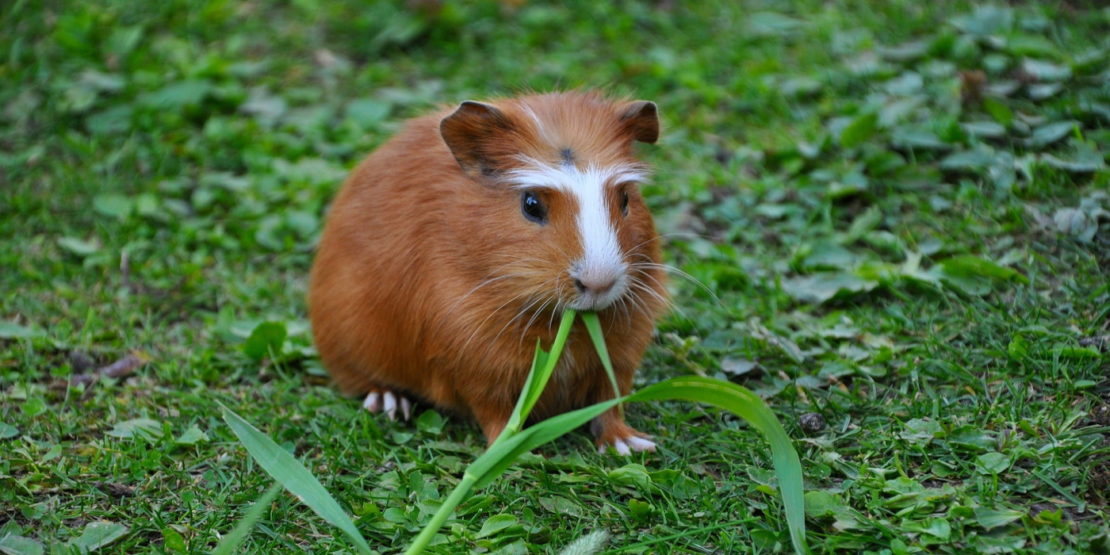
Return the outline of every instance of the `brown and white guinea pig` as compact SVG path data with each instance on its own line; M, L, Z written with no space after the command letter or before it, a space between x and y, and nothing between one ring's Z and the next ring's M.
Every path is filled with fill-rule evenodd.
M455 108L409 121L402 131L364 160L347 179L330 210L311 276L309 299L312 326L320 359L345 393L365 395L366 409L409 418L412 397L476 420L490 443L502 432L524 384L538 340L550 347L563 309L598 312L622 394L628 392L659 315L667 305L658 234L637 185L647 177L647 167L633 156L633 141L655 143L660 131L655 103L612 100L595 93L565 92L508 98L487 103L467 101ZM612 387L582 324L576 323L549 385L531 414L537 420L613 398ZM601 451L609 445L621 453L654 449L654 442L626 424L616 408L595 419L591 427Z

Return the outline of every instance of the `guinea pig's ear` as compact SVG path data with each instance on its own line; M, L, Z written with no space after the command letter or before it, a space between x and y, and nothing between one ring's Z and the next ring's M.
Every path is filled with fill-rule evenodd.
M463 170L469 175L476 178L483 175L491 175L496 172L490 150L492 139L511 131L512 123L500 110L491 105L474 101L464 101L455 112L440 121L440 131L443 139Z
M659 137L659 123L657 105L649 101L635 101L626 106L621 114L621 121L625 128L634 140L647 143L655 143Z

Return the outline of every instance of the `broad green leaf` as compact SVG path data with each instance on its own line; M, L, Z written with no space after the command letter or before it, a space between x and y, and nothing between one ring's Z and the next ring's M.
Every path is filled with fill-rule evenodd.
M983 99L983 107L986 112L990 114L992 118L1004 127L1009 127L1014 117L1011 109L1004 103L1000 100L994 97L987 97Z
M249 536L250 532L270 506L275 498L282 490L282 484L275 481L251 507L239 521L233 530L222 538L212 555L231 555L239 552L239 546Z
M1001 124L991 121L978 121L976 122L968 122L961 124L962 128L970 135L978 137L993 138L999 138L1005 136L1006 132L1006 128Z
M132 213L134 204L132 199L124 195L107 193L98 195L93 198L93 208L99 213L103 215L112 217L120 220L124 220Z
M484 522L476 537L481 538L487 537L517 524L517 520L515 516L508 514L498 514L490 517Z
M121 538L128 532L129 528L121 524L103 521L95 521L86 525L80 536L68 542L67 545L82 553L93 552L116 541Z
M113 429L107 432L107 435L125 439L130 438L153 439L161 438L164 433L162 423L148 418L138 418L120 422L114 425Z
M361 553L370 553L371 549L346 513L314 476L295 458L237 414L221 404L224 419L246 449L259 465L272 477L324 520L343 531Z
M62 237L57 240L58 245L64 249L74 254L82 257L97 253L100 249L99 243L94 240L93 241L85 240L73 237Z
M259 360L268 355L280 354L283 345L287 334L285 325L281 322L263 322L255 327L244 344L243 349L244 353L252 359Z
M27 339L36 337L40 337L44 335L41 330L30 328L8 321L0 321L0 339Z
M1076 147L1072 152L1065 154L1061 153L1059 157L1053 154L1044 154L1040 155L1040 161L1048 166L1070 172L1081 173L1090 173L1103 169L1106 165L1102 153L1090 145L1084 143Z
M839 295L851 294L870 291L878 286L878 282L862 278L853 273L845 272L825 272L807 276L785 279L782 283L782 287L785 292L796 299L817 304L823 303Z
M842 129L839 138L840 144L845 148L853 148L861 144L875 134L878 128L878 114L871 112L860 115L852 120L849 124Z
M939 165L942 169L954 171L977 171L985 168L990 165L995 158L995 154L990 148L979 148L972 150L955 152L942 159Z
M7 533L0 533L0 552L9 555L41 555L45 552L42 543L34 539Z
M205 442L209 440L208 436L194 424L174 440L175 444L180 445L194 445L198 443Z
M1035 129L1030 137L1026 142L1029 146L1037 148L1044 147L1059 141L1071 134L1076 127L1080 124L1072 120L1049 123L1041 126Z
M994 509L983 507L978 507L974 509L974 515L977 523L982 527L988 530L1006 525L1015 521L1023 517L1025 513L1016 510L1004 509Z
M1056 211L1053 216L1053 221L1058 231L1065 234L1074 236L1081 241L1088 243L1092 241L1098 230L1098 221L1088 216L1085 212L1075 208L1061 208Z
M1010 464L1010 459L1006 455L996 452L990 452L978 456L976 459L976 470L981 474L989 475L1000 474L1009 468Z
M1032 59L1025 59L1022 63L1022 70L1028 74L1034 77L1039 81L1062 81L1071 78L1071 71L1069 67L1045 61Z
M0 440L7 439L17 436L19 433L19 429L11 425L6 423L0 422Z
M202 80L189 80L172 83L156 91L139 96L140 103L153 110L172 111L178 111L186 107L199 105L212 91L214 87L210 81Z

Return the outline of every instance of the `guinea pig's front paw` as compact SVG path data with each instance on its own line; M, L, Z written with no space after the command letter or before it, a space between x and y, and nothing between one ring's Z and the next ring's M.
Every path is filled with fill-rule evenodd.
M611 446L619 455L626 456L634 452L653 452L657 449L655 442L651 441L649 436L634 429L623 422L619 422L604 428L597 435L598 454L604 454Z
M405 422L410 419L412 411L412 403L408 398L384 388L375 388L368 393L363 403L363 407L371 413L384 412L390 420L397 420L397 412L399 408L401 412L401 417Z

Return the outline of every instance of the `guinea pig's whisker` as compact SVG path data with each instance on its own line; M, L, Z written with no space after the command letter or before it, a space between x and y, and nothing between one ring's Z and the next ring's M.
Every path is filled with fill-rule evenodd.
M456 351L461 356L474 338L484 327L486 323L491 318L507 305L520 298L529 294L525 291L512 297L490 312L473 330L464 343L461 348Z
M550 298L545 300L538 310L534 311L532 316L522 329L521 334L520 343L524 342L527 333L533 323L543 312L552 301Z
M520 274L514 274L507 274L490 278L483 281L469 291L454 302L446 311L447 313L451 313L469 297L480 289L486 286L499 281L516 277L525 277Z
M651 262L631 262L630 268L649 269L659 269L685 279L702 289L712 297L715 302L719 305L721 304L719 297L705 284L688 273L674 266L670 265ZM642 256L646 259L651 260L644 255L636 254L636 256Z
M500 337L502 333L539 303L546 300L546 296L542 295L543 292L549 290L546 285L550 282L557 281L558 276L542 283L539 288L539 292L533 292L532 295L534 297L520 308L515 316L503 325L494 338L494 342ZM524 327L524 333L528 330L531 324L531 320ZM537 310L536 314L540 313Z

